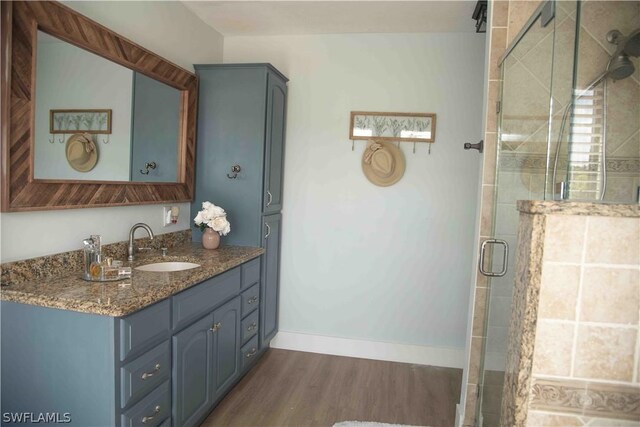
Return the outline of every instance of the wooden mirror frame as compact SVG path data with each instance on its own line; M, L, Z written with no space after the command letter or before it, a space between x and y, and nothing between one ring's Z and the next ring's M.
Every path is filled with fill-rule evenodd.
M1 211L6 212L82 208L192 201L194 192L197 98L198 81L196 76L71 9L55 1L1 1L1 31L0 50L2 59L0 112L1 130ZM42 31L128 68L160 81L181 91L180 130L177 183L147 183L131 182L34 179L35 79L37 36L38 29Z

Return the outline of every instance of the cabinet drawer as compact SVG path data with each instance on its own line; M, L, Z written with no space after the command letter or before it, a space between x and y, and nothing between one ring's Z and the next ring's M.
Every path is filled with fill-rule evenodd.
M170 360L170 343L168 340L122 367L121 370L121 404L122 408L144 396L146 394L168 379L171 371Z
M186 325L197 318L211 311L221 303L238 294L240 290L241 282L241 269L238 267L214 277L176 295L172 298L173 310L173 328L178 329Z
M243 290L258 282L260 278L260 256L242 265L242 288Z
M242 344L243 344L252 337L257 334L258 329L259 325L259 311L255 311L249 315L242 321L241 328L241 334L242 338L241 340Z
M258 337L254 336L249 342L242 347L241 352L242 361L241 364L241 368L243 371L249 366L250 366L257 357L258 353Z
M168 337L170 332L170 303L168 299L160 302L119 320L120 326L120 360L124 360L129 356L143 351L160 341L163 337Z
M121 415L121 423L123 427L142 426L149 426L154 427L159 425L170 416L170 390L169 381L167 381L151 392L148 396Z
M257 284L242 293L242 306L241 310L242 314L242 317L244 317L251 312L256 309L259 305L259 292L260 294L259 284Z

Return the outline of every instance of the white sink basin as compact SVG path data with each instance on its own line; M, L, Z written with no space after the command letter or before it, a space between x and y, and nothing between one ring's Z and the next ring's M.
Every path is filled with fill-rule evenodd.
M135 270L154 272L172 272L186 270L196 268L201 266L195 263L187 262L161 262L159 263L153 263L140 266L136 267Z

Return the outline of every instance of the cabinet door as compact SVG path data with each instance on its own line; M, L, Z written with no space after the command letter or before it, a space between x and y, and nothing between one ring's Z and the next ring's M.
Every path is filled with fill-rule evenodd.
M281 228L281 224L282 214L264 216L264 230L263 247L266 251L262 256L262 266L261 307L261 317L260 328L261 348L267 345L276 333L278 329L278 310L279 288L279 271Z
M216 329L215 336L214 352L215 392L216 397L225 392L229 385L236 379L239 374L239 363L238 356L240 349L240 341L241 301L240 296L239 296L217 309L213 312L214 324Z
M268 77L267 94L267 117L265 157L264 205L263 212L267 214L279 212L282 208L282 197L283 175L285 130L286 106L287 89L286 83L273 73L269 73Z
M213 314L206 316L181 332L173 336L173 414L175 426L192 425L200 421L203 416L207 413L213 403L212 385L213 371L213 334L211 330L213 323Z
M195 196L190 212L199 212L203 201L210 201L226 210L233 232L223 238L223 243L230 245L255 246L260 245L261 217L263 208L264 178L264 150L266 126L266 92L267 73L263 67L249 66L223 66L206 65L197 67L199 79L199 97ZM236 179L229 179L233 165L239 165L241 170ZM193 241L201 241L202 233L193 231Z

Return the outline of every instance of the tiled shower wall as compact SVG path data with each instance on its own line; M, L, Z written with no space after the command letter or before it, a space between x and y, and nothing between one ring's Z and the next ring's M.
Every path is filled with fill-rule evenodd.
M558 140L562 138L565 154L561 161L558 181L563 180L566 167L566 144L569 132L559 133L563 109L571 97L570 75L573 64L575 33L576 3L572 1L557 1L555 34L549 35L540 30L538 34L527 35L532 42L516 60L517 66L530 77L526 80L539 92L529 90L533 97L546 93L547 101L552 90L554 111L551 129L551 150L553 153ZM500 98L501 73L498 64L499 58L541 2L533 1L491 1L489 64L486 128L484 137L485 147L483 167L479 246L482 241L494 236L493 224L496 176L497 122L496 103ZM609 144L607 149L609 177L607 199L626 203L633 202L640 169L640 85L640 65L635 59L636 71L632 78L609 85ZM497 193L496 232L509 231L500 236L511 242L515 249L515 235L509 227L517 223L518 214L515 205L515 199L543 199L545 173L548 121L543 119L535 126L536 115L529 111L530 120L523 141L508 141L502 146L500 183L509 186L508 191ZM607 58L602 56L611 49L605 43L606 32L616 27L625 34L629 33L634 22L639 22L640 2L587 1L582 2L578 71L579 75L578 84L589 80L592 73L606 66ZM488 281L479 273L475 284L471 340L463 426L473 426L476 410L478 385L481 379L480 364L484 340L489 340L489 346L504 347L508 329L507 318L496 312L485 330L487 311ZM502 302L510 300L514 277L513 273L492 283L492 305L497 306ZM539 57L554 41L558 47L554 51L554 72L553 89L540 83L546 80L540 65L548 61ZM487 354L488 369L492 361L499 367L504 354ZM509 171L509 162L515 166ZM550 177L548 191L552 189Z
M527 426L570 426L637 425L640 421L640 408L637 400L640 395L640 340L639 334L640 288L640 218L626 218L599 216L551 215L546 218L539 300L527 422Z
M607 120L606 147L608 180L605 200L621 203L637 203L637 189L640 184L640 59L630 57L635 66L635 72L631 77L616 81L607 78ZM576 87L578 91L583 90L603 72L610 57L615 51L617 46L608 42L606 36L610 30L617 29L625 36L640 28L640 1L587 1L581 2ZM590 111L594 116L594 124L583 127L575 141L573 160L570 159L570 194L571 199L596 200L602 183L600 164L604 107L603 103L604 87L602 83L597 85L593 95L586 96L582 113L588 116ZM566 23L575 25L575 14L570 14ZM559 1L558 8L563 8L567 2ZM568 49L568 46L561 45L555 48ZM600 182L596 186L593 178ZM565 151L563 160L567 160Z

